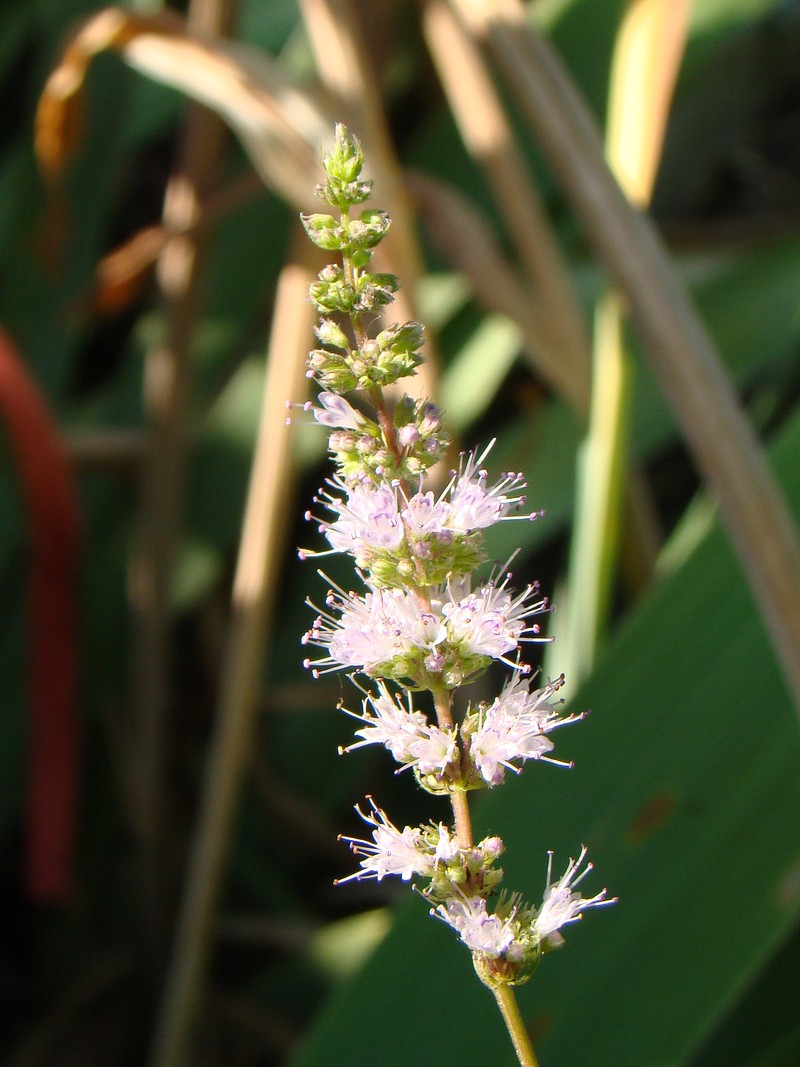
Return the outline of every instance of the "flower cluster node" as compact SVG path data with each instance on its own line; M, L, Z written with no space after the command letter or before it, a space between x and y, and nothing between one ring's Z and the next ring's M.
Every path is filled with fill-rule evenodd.
M323 268L308 292L321 317L315 331L321 347L310 352L307 374L321 386L316 402L304 406L329 433L329 448L337 470L319 492L307 514L327 544L323 551L303 550L301 557L342 552L354 558L361 589L347 591L319 572L330 585L322 609L308 600L316 615L302 642L321 651L303 663L314 675L339 670L364 677L360 709L340 708L357 723L354 741L339 752L383 745L397 765L397 773L410 770L425 791L452 799L458 831L440 822L398 829L370 797L367 810L355 809L371 830L370 838L342 837L359 861L359 869L340 881L393 877L416 882L437 917L451 927L470 950L479 976L489 985L526 982L544 954L562 944L561 930L589 908L609 903L604 891L585 899L576 888L590 870L585 850L554 880L550 855L544 897L535 907L499 889L504 872L496 865L505 848L499 836L488 836L475 845L464 823L464 793L496 786L534 760L570 767L554 757L553 731L584 717L562 712L563 676L535 687L520 651L526 643L546 641L539 619L551 609L534 582L515 593L507 565L482 576L486 531L500 522L537 519L542 513L528 509L524 474L510 470L493 479L486 468L494 441L483 449L463 453L442 490L431 489L428 472L444 455L449 443L438 407L429 401L402 396L390 408L382 389L413 373L422 361L423 327L418 322L378 323L379 312L391 302L400 282L394 275L369 271L371 257L391 226L387 213L362 206L370 197L372 183L362 177L363 153L358 140L337 124L332 149L324 157L325 180L315 191L328 210L301 216L311 242L341 259ZM452 691L473 681L497 661L511 672L498 697L467 706L459 720L453 716ZM344 394L360 392L356 407Z
M536 906L523 902L519 894L501 893L493 910L489 911L485 896L454 895L433 909L431 913L452 927L472 952L477 972L486 985L521 984L529 979L543 955L560 947L564 940L560 932L563 927L581 919L583 912L590 908L614 903L616 898L607 898L605 889L587 899L575 888L592 869L590 862L581 869L587 850L583 846L577 860L571 859L564 874L556 880L552 881L552 852L548 858L547 882L541 905Z
M508 657L523 642L546 640L539 635L539 625L528 620L549 609L546 599L537 599L537 588L531 585L514 597L504 583L485 582L472 591L470 577L462 577L441 585L415 590L368 581L367 593L346 592L334 584L327 594L325 610L308 601L318 614L302 641L328 651L314 663L325 673L343 668L375 678L385 678L418 689L454 689L480 676L495 659L518 671L522 665ZM395 537L396 529L384 521L383 537Z
M376 586L406 586L411 582L419 587L443 585L457 576L472 574L485 559L483 531L502 520L537 516L514 514L524 506L525 497L518 492L527 485L521 474L505 474L495 485L489 485L487 471L478 468L475 453L469 453L439 496L425 490L423 476L417 478L418 490L410 494L402 477L389 478L393 454L383 445L379 425L361 417L360 434L338 432L330 439L336 442L336 452L348 449L340 474L328 481L328 487L316 501L329 511L331 518L318 517L319 530L327 537L333 551L350 553ZM374 463L364 462L365 452L380 460L383 476L379 477ZM316 416L331 425L330 402L326 400L326 408ZM340 417L354 427L355 419L345 414ZM408 471L407 454L398 465ZM417 443L425 439L417 432Z
M412 375L423 359L419 349L422 344L422 326L414 322L382 330L375 338L364 338L358 346L352 346L343 332L332 320L325 319L317 331L319 339L331 348L312 350L309 359L309 369L316 380L327 390L338 393L361 389L368 390L392 384L402 377ZM320 310L346 312L354 315L374 310L382 300L388 285L375 283L377 278L385 279L392 276L361 275L353 285L346 281L343 272L326 267L319 273L318 282L309 287L312 298Z
M469 709L462 722L443 729L428 720L427 716L415 707L411 693L406 693L405 698L392 693L384 681L378 683L376 691L367 693L360 714L341 705L344 712L363 724L356 732L358 741L340 751L349 752L374 744L383 745L403 770L411 768L420 783L427 791L438 794L497 786L504 780L506 769L518 773L526 760L543 760L567 767L572 766L549 756L555 745L548 735L557 728L581 720L585 714L560 715L558 709L561 701L553 698L564 681L562 677L535 690L518 674L508 682L500 695L490 704L481 703L476 709Z

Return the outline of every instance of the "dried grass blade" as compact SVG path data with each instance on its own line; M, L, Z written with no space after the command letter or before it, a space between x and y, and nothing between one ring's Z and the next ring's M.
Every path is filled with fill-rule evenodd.
M631 366L625 347L623 306L613 291L601 298L596 309L591 413L578 476L576 515L571 553L567 654L569 666L568 675L576 684L590 672L607 628L620 536L628 454ZM638 0L628 6L619 29L612 62L606 141L608 162L631 201L644 207L650 200L658 166L671 98L688 30L689 3L685 0Z
M574 293L567 269L498 94L479 50L445 0L427 0L423 7L423 32L466 148L483 169L498 208L506 223L508 233L543 305L542 328L551 337L549 346L530 352L535 361L542 358L542 375L553 385L554 375L568 386L558 389L584 418L588 412L590 384L590 340L583 314Z
M501 0L490 6L478 0L451 0L452 4L487 42L518 100L525 117L561 179L589 237L630 306L631 313L665 395L683 430L703 477L717 495L727 527L755 599L760 608L797 707L800 712L800 549L796 527L752 428L740 406L707 333L677 281L653 226L629 204L605 163L602 145L589 112L550 45L525 21L523 9L513 0Z
M606 153L609 163L621 186L633 203L644 206L650 202L659 163L673 91L688 32L691 0L638 0L629 4L619 28L612 65L606 139Z
M136 723L133 747L134 823L141 845L144 930L153 967L160 965L166 928L168 825L166 818L168 715L170 696L173 571L180 534L188 438L188 416L192 377L191 348L201 309L206 242L200 234L189 232L199 219L202 199L214 182L225 144L225 127L214 113L193 105L186 114L177 157L165 194L161 223L169 237L159 257L156 272L164 316L163 338L145 355L143 389L147 440L142 468L139 526L129 568L129 597L134 618L132 696ZM209 5L193 0L188 13L190 25L200 30L226 31L232 12L230 4L216 0Z
M535 370L550 387L566 398L577 411L584 415L587 400L580 380L563 360L543 322L544 306L535 304L517 273L505 257L488 223L476 207L453 187L427 174L407 171L406 182L432 240L451 265L466 275L478 300L488 310L505 314L518 324L524 336L524 351Z
M175 1067L184 1062L203 986L211 947L215 912L230 845L235 810L256 727L256 713L266 647L278 583L293 486L292 466L284 404L287 397L300 397L306 388L305 365L312 334L314 310L307 298L307 287L316 269L307 258L288 263L282 272L276 295L261 420L251 474L233 592L233 615L228 635L216 727L210 751L200 811L194 837L156 1037L150 1060L151 1067ZM308 256L303 236L299 256Z
M57 183L79 144L82 124L84 79L92 59L102 51L116 51L125 62L148 77L177 89L220 115L237 134L265 182L288 202L306 210L313 206L313 198L309 192L318 171L318 146L330 136L333 120L311 97L292 86L273 60L250 47L192 33L179 18L166 14L144 17L112 7L93 16L75 32L40 96L36 127L36 148L41 167L50 183Z

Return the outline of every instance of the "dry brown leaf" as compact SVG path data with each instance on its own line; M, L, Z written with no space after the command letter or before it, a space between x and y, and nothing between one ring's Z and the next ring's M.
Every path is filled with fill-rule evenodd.
M35 123L35 149L43 173L50 181L58 181L77 150L83 133L83 85L92 59L100 53L109 50L121 50L136 34L149 32L173 34L182 32L180 19L170 15L138 16L120 9L110 8L99 13L80 25L66 45L60 61L49 77L40 98Z
M334 121L313 98L292 86L270 58L245 45L190 34L181 19L167 13L144 17L118 8L105 9L81 25L70 39L40 98L36 124L36 152L46 179L56 184L80 145L83 119L83 91L86 74L93 58L103 51L116 51L127 64L156 81L169 85L218 113L238 136L263 180L288 202L305 209L312 204L311 190L318 175L318 146L330 139Z
M90 302L92 311L101 315L116 315L130 305L141 292L148 279L157 258L165 246L168 237L162 225L154 225L142 229L102 259L95 274L94 289Z

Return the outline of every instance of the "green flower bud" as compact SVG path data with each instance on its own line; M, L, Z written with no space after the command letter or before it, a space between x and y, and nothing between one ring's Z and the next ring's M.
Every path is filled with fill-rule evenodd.
M332 264L327 266L319 273L317 282L312 283L309 287L309 296L319 311L324 312L340 311L351 315L356 302L356 294L352 286L345 281L344 273L341 267Z
M326 181L315 188L315 193L323 202L332 207L344 211L369 199L372 189L372 181L359 178L363 163L363 154L358 140L349 134L343 125L336 125L334 146L331 152L323 157L323 165L327 174Z
M325 389L338 394L350 391L356 388L357 380L345 359L342 355L325 350L311 350L308 360L309 375L319 382Z
M315 328L315 332L317 337L321 343L343 351L347 351L349 347L349 341L344 331L333 320L325 318L321 320Z
M311 241L318 247L327 251L333 251L341 249L343 245L342 228L332 215L315 213L307 215L301 214L300 218Z
M541 957L541 952L532 952L523 962L512 962L503 957L494 959L477 953L473 954L473 961L476 972L480 980L490 988L502 985L518 986L526 983L531 977Z
M356 297L353 307L357 313L372 312L392 302L394 293L399 289L399 279L394 275L386 273L365 273L358 279L356 287Z
M417 767L414 767L413 772L416 779L421 788L432 795L447 795L453 792L453 785L448 781L443 781L439 775L433 773L423 774L419 771ZM445 881L444 890L446 895L447 886ZM434 893L436 889L432 886Z
M346 210L353 206L363 203L370 198L373 184L371 180L361 180L353 182L344 183L328 180L324 183L316 185L314 191L316 196L328 206L342 210Z
M416 353L423 343L424 328L420 323L412 321L401 324L392 324L378 334L376 341L381 349L391 351L393 355L406 356Z
M356 137L350 134L345 125L337 122L334 133L334 146L330 153L323 156L323 165L328 177L343 183L354 182L359 176L363 166L363 153L360 143Z
M386 212L375 210L367 210L362 212L358 220L352 220L349 225L349 246L352 252L362 251L376 247L384 237L389 228L391 220Z

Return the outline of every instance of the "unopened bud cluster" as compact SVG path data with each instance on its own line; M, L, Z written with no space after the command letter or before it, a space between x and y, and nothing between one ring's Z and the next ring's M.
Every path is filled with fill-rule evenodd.
M303 640L322 654L305 662L314 674L341 669L366 680L360 710L342 709L361 723L347 752L378 743L430 793L451 797L454 813L471 790L496 786L531 759L554 763L552 731L583 716L560 714L561 678L534 688L519 653L524 643L543 640L537 618L550 609L534 584L514 593L507 568L497 568L482 577L485 531L498 522L539 517L525 508L523 475L509 471L492 483L483 464L491 449L464 455L439 493L427 488L428 469L444 456L448 443L439 410L432 403L403 396L390 409L382 390L413 373L422 360L423 328L414 321L375 328L379 311L391 302L399 283L393 275L370 272L372 254L390 228L386 213L360 207L371 197L371 182L362 178L363 156L359 142L337 125L332 150L323 157L326 179L315 192L332 212L303 216L306 231L317 247L338 253L341 261L323 268L309 293L321 316L316 333L322 347L310 353L308 374L322 387L312 415L330 431L330 450L337 468L308 513L334 552L353 556L362 588L352 591L333 585ZM550 862L543 902L535 906L500 891L502 840L494 835L474 845L462 816L451 829L444 821L399 830L370 797L368 811L356 810L372 829L371 839L344 838L361 861L355 879L394 876L415 883L432 903L432 913L452 927L471 951L478 975L489 985L525 982L543 954L561 943L560 928L578 919L586 908L606 903L605 891L585 899L575 888L590 868L583 850L561 878L553 879ZM497 698L469 705L460 722L452 718L452 693L499 661L511 671ZM357 404L345 399L344 393L357 393Z

